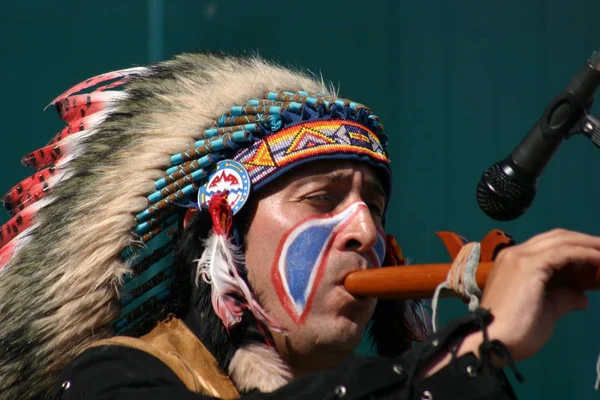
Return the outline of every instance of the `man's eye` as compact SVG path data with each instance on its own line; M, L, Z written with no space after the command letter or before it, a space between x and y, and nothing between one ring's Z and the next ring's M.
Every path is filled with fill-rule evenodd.
M338 203L337 199L331 195L327 194L315 194L307 197L306 199L311 206L312 207L320 212L324 212L328 213L333 211L337 207Z
M308 200L312 201L325 203L326 202L334 202L334 200L332 196L325 194L320 194L318 195L313 195L308 197Z
M381 218L382 218L384 213L383 209L379 205L372 203L370 204L368 204L368 206L371 212L377 216Z

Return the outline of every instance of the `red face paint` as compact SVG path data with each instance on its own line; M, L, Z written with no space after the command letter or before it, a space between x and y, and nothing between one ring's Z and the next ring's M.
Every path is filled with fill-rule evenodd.
M272 278L276 292L284 308L295 323L302 324L310 310L314 296L320 284L327 265L329 255L336 236L353 220L361 209L368 208L364 202L356 202L336 214L325 217L311 217L302 221L292 228L282 237L272 269ZM382 233L378 231L378 239L376 245L365 255L371 267L380 267L385 253L385 244Z

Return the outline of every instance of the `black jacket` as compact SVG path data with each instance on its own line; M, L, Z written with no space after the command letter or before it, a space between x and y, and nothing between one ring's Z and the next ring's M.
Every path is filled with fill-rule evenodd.
M392 358L351 356L337 368L302 377L272 393L253 392L241 395L245 399L267 400L276 399L436 399L516 399L515 395L503 371L493 368L486 360L490 352L496 351L500 357L508 357L511 366L510 354L500 351L502 345L497 342L492 347L489 341L481 350L484 355L480 360L470 353L459 358L455 356L447 366L427 379L418 379L419 369L438 356L452 350L462 337L483 327L481 314L474 313L465 318L455 321L433 336L426 342L420 343L400 357ZM77 399L102 400L170 399L197 400L210 398L190 391L166 365L152 355L136 349L118 346L99 346L86 351L76 358L61 375L56 385L54 398L66 400Z

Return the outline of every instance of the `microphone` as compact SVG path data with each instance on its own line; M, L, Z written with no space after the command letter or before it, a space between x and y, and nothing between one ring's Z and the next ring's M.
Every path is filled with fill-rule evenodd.
M537 181L550 159L564 139L580 127L580 123L587 113L592 104L595 91L600 84L600 53L594 52L567 86L565 90L555 97L546 108L542 116L528 134L507 158L491 166L483 175L478 185L476 193L478 205L483 212L495 220L506 221L515 219L523 214L530 206L535 196Z

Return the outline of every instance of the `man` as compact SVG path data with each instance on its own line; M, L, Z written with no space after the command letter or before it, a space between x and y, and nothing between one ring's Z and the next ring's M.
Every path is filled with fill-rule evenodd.
M379 119L361 104L341 99L317 80L263 61L206 54L187 54L153 66L116 72L90 79L62 94L53 103L68 126L50 145L23 158L39 171L9 192L4 201L14 218L2 229L0 307L7 321L0 326L0 394L5 398L48 396L65 399L144 398L429 398L515 398L501 368L535 353L545 343L556 321L566 312L586 307L585 294L563 288L544 296L545 286L554 271L572 263L600 263L600 239L575 232L552 231L501 252L478 311L430 336L420 303L352 297L343 287L344 278L354 271L404 263L401 255L385 232L385 213L390 203L392 181L385 133ZM380 357L351 357L368 326ZM95 86L89 94L75 94Z

